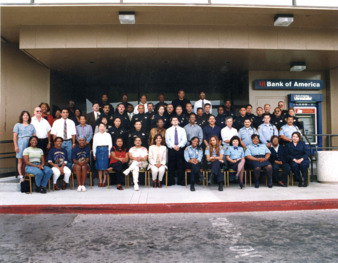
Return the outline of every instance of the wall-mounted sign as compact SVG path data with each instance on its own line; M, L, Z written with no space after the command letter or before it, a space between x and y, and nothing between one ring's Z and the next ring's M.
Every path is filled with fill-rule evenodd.
M280 80L272 79L259 79L254 81L254 87L255 89L268 90L277 90L275 89L282 90L317 90L324 89L324 81L322 80L298 80L284 79Z

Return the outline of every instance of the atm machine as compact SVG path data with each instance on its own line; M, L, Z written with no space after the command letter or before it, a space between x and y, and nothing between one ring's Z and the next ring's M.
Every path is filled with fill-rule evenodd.
M322 146L322 137L310 136L307 135L314 134L322 134L322 108L323 94L289 94L288 96L289 104L289 108L293 107L295 110L295 114L303 123L304 129L303 127L302 133L306 135L309 140L311 145L316 145L320 147Z

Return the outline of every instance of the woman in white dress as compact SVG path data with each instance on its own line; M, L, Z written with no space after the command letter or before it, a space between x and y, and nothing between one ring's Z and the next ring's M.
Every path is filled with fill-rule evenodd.
M161 134L157 134L154 138L154 144L149 147L149 164L148 169L151 169L152 173L153 187L156 188L156 187L160 188L162 187L161 183L165 172L166 167L167 153L167 149L165 145L164 147L164 140ZM158 176L158 181L157 179Z
M144 169L146 168L148 164L147 160L148 158L148 152L146 148L142 146L142 141L140 137L135 137L134 142L134 147L130 148L129 153L128 151L129 159L129 168L124 171L123 174L128 175L131 171L133 175L134 189L134 190L138 191L139 190L138 179L139 175L139 171L140 169Z

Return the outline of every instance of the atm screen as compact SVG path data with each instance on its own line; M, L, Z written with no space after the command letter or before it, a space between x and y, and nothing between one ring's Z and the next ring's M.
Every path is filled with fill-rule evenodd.
M300 119L298 120L303 122L303 127L302 133L306 135L311 144L317 144L317 137L315 136L309 136L312 134L317 134L317 120L316 122L317 115L317 111L316 107L295 107L296 112L296 116ZM306 143L308 142L305 139Z

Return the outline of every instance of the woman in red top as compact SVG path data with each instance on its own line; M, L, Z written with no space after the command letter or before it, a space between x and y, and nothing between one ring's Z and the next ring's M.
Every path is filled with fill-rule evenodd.
M50 126L52 126L54 121L53 116L49 114L46 113L50 112L50 108L48 104L49 103L46 103L42 102L39 106L41 109L42 113L42 117L44 118L49 122Z
M117 189L119 190L123 190L122 184L123 176L122 169L123 171L123 165L127 163L128 163L129 159L126 147L124 147L123 142L123 138L121 137L117 137L115 142L115 146L112 147L110 158L110 162L108 170L115 170L117 175Z

